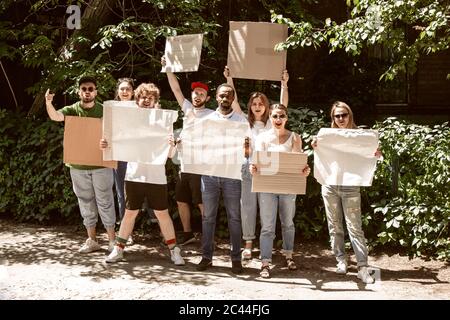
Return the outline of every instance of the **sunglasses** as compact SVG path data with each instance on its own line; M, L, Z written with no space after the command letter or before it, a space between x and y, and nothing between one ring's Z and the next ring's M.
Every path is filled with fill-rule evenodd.
M81 87L81 89L83 92L90 91L88 92L92 92L96 89L93 87Z
M347 113L343 113L345 114L340 114L334 115L334 118L339 119L343 118L342 119L348 118L346 117L350 114Z
M270 116L274 119L279 119L277 118L284 119L288 117L285 115L279 115L275 114Z

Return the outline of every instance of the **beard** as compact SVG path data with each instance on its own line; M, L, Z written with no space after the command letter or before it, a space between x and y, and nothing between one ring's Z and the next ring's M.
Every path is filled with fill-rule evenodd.
M205 106L206 102L207 101L203 101L201 102L198 104L197 105L194 101L193 104L194 108L201 108Z
M227 114L231 112L232 110L232 105L230 104L222 104L218 107L220 107L220 110L222 110L224 114Z
M95 99L95 97L83 97L82 100L83 103L89 103L94 101Z

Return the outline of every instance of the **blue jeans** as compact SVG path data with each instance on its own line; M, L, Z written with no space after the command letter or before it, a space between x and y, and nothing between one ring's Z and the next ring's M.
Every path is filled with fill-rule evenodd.
M121 221L123 217L125 212L125 201L124 186L124 182L127 166L127 162L122 161L118 161L118 164L117 169L113 169L114 177L114 181L115 185L118 204L119 214L119 218Z
M261 229L260 240L261 258L262 262L272 262L272 257L273 241L275 238L277 215L278 210L279 212L282 232L283 248L284 255L292 255L294 247L295 231L294 219L296 207L296 195L286 194L260 193L260 209Z
M259 193L251 192L252 182L252 176L249 170L249 164L248 159L242 167L242 179L241 202L241 209L242 231L244 240L253 240L256 238L255 234L257 213L257 209L258 197Z
M202 219L202 257L212 260L214 248L214 239L217 214L221 190L223 195L224 203L226 209L231 247L231 261L240 261L241 237L240 201L241 189L241 181L236 179L232 179L213 176L201 176L201 183L202 198L204 209L204 213Z
M360 188L355 186L332 186L322 185L322 196L324 201L332 250L338 262L346 259L343 223L343 217L345 217L347 228L352 246L356 256L358 266L367 266L368 254L365 237L362 229Z

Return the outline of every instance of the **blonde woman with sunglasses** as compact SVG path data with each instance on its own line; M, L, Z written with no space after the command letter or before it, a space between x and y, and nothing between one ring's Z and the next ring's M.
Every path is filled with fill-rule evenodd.
M361 199L359 186L344 186L322 185L322 196L324 201L328 226L332 249L337 261L336 274L347 274L347 258L345 252L344 230L343 219L345 217L346 224L353 250L356 256L358 268L358 278L364 282L370 284L374 282L374 278L369 273L367 268L368 264L368 251L362 227L361 212ZM347 129L356 129L357 127L354 121L353 113L350 107L346 103L337 101L332 104L330 115L332 128ZM375 150L375 156L378 157L382 156L380 150ZM317 148L317 141L315 138L312 143L313 148Z

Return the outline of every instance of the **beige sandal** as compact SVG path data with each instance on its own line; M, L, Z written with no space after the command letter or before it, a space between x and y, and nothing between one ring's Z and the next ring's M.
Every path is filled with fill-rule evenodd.
M268 265L264 265L261 267L260 276L263 278L270 278L270 266Z
M289 270L297 270L297 267L293 259L294 258L286 258L286 260L287 266Z

